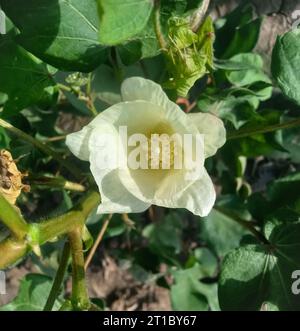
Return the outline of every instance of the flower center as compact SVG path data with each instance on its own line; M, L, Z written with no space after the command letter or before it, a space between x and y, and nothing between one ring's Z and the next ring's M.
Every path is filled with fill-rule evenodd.
M156 169L160 170L165 169L174 169L178 161L179 149L180 145L175 139L171 139L167 134L152 134L150 138L147 139L147 143L142 147L145 153L148 161L148 169Z

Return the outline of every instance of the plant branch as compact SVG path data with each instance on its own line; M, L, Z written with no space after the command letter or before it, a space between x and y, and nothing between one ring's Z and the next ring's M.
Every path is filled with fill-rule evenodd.
M8 130L20 138L26 141L47 155L51 156L54 159L67 169L77 178L82 178L82 174L81 170L76 168L75 165L69 162L63 158L44 143L38 140L19 129L7 122L2 119L0 119L0 126Z
M31 240L31 242L26 239L20 240L9 237L0 243L0 269L6 268L20 259L26 254L32 250L32 244L38 245L42 245L47 242L50 241L59 236L68 233L78 226L84 224L88 216L92 211L101 201L99 193L94 191L91 191L73 208L65 214L40 223L33 223L28 225L29 229L26 236Z
M71 300L72 304L75 309L84 310L88 309L90 306L90 302L88 294L85 280L84 257L83 253L82 234L82 226L78 226L68 234L70 244L72 259L72 293Z
M268 126L262 128L256 129L245 129L239 130L235 132L229 132L227 136L227 140L231 140L236 139L243 138L257 134L261 134L265 133L272 132L279 130L292 128L300 126L300 118L298 119L292 120L287 122Z
M90 110L93 116L96 117L98 114L97 109L95 107L92 96L92 73L89 73L88 78L88 80L86 88L86 94L88 98L87 102L87 106Z
M81 184L69 181L62 177L57 177L43 176L37 177L31 176L27 178L31 186L32 185L44 186L48 187L57 188L73 191L79 192L83 192L87 189Z
M10 230L12 234L15 238L20 240L24 238L27 234L29 227L28 225L16 208L9 203L1 193L0 194L0 221Z
M68 265L70 254L70 246L68 242L66 242L64 246L61 258L59 265L53 284L49 295L47 301L43 310L46 311L51 311L58 296L61 289L64 278Z
M48 241L53 239L58 236L68 233L78 226L84 224L88 216L91 212L100 202L100 196L98 192L91 191L87 194L81 202L67 213L57 217L48 220L35 225L38 229L38 240L39 245L41 245Z
M22 258L25 255L32 249L25 240L21 240L21 241L13 239L14 238L8 238L0 242L0 270L8 267L12 265Z
M155 2L154 13L154 27L156 36L161 49L164 50L168 49L167 48L167 43L162 32L161 24L160 19L160 11L161 7L160 0L156 0Z
M95 242L89 253L84 266L84 267L86 271L88 267L99 245L102 240L104 235L106 231L113 214L109 214L109 216L105 220L103 224Z
M192 31L196 33L198 31L202 24L206 16L207 11L209 7L210 1L211 0L203 0L201 4L201 5L192 16L191 21L191 27Z
M262 232L258 231L251 222L243 220L238 216L226 210L226 209L219 206L215 206L214 209L233 220L252 233L262 244L267 245L271 245L270 243L265 237Z

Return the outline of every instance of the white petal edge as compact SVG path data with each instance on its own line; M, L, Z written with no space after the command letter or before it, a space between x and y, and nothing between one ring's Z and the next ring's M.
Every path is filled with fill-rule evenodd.
M188 128L188 132L196 134L197 130L196 126L182 110L177 104L171 101L163 90L160 85L150 80L140 77L129 77L122 83L121 90L122 99L126 102L131 101L141 100L149 102L156 105L159 105L165 116L169 119L171 123L175 124L175 130L178 123Z
M205 157L207 158L214 155L220 147L224 145L226 141L226 131L222 120L215 116L211 114L205 113L192 113L187 115L196 126L200 133L204 134L204 145Z
M135 213L142 212L149 208L151 204L143 202L130 193L122 183L120 179L120 174L118 169L110 170L103 170L101 167L101 150L99 153L95 153L92 149L90 156L90 168L99 189L101 197L101 203L98 208L97 213L101 214L108 213Z
M124 101L132 101L141 100L148 101L154 104L160 105L162 108L167 109L170 105L171 102L168 97L163 90L160 85L150 80L139 77L132 77L125 79L121 86L121 96Z
M95 179L98 185L101 196L101 203L98 208L97 212L98 214L115 213L138 213L143 212L149 208L150 204L142 201L138 199L134 196L125 188L120 180L118 170L113 170L109 173L102 177L97 174L97 168L95 168L95 164L91 162L91 170L95 177Z
M216 198L216 194L213 183L206 170L204 170L203 176L198 180L190 186L183 192L182 192L181 196L175 199L173 208L183 208L187 209L195 215L203 217L207 216L210 212L215 202Z
M92 127L91 129L88 125L81 130L77 132L69 134L66 138L66 144L70 150L75 156L84 161L88 161L89 159L89 139L92 132Z

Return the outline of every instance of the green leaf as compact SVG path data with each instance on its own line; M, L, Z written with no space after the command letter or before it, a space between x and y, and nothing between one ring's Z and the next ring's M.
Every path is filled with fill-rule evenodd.
M162 71L164 67L164 64L160 57L155 57L157 58L145 59L143 62L143 67L140 66L139 63L123 68L122 72L117 71L107 65L102 65L93 72L92 79L92 89L91 94L97 110L101 111L107 108L112 105L121 101L121 97L120 90L121 84L124 79L135 76L140 76L144 77L147 73L147 79L157 80L161 75Z
M254 133L263 129L268 126L277 125L280 123L282 114L280 111L272 109L263 109L258 112L242 126L240 126L240 132L253 132L253 134L246 137L242 137L229 141L225 148L227 152L234 150L237 155L242 155L248 157L254 157L262 155L271 155L274 151L276 149L282 152L286 152L286 150L282 147L281 142L281 131L278 131L266 133ZM228 132L228 135L235 134L235 130Z
M242 53L251 52L255 46L258 40L261 25L262 21L261 18L253 20L254 15L253 6L245 4L238 7L233 11L223 18L221 23L223 23L220 28L218 28L219 22L216 22L216 44L215 42L216 56L223 59L229 58L237 54Z
M263 68L264 64L262 59L260 55L252 53L243 53L236 55L229 60L248 67L241 70L236 70L227 72L227 77L230 83L237 86L245 86L250 85L257 82L262 82L271 83L270 78L263 72Z
M288 157L292 160L292 162L300 163L300 128L296 126L296 128L287 129L282 131L282 144L283 146L289 153ZM285 118L285 120L292 120L296 118L294 118Z
M201 265L195 263L195 266L191 268L177 271L173 272L173 275L175 283L171 287L171 300L173 309L179 311L201 311L208 310L210 305L213 310L218 310L218 304L214 300L216 297L216 284L206 284L201 282L201 278L205 277L205 273L203 273L203 269Z
M39 274L28 274L21 280L19 292L17 296L13 301L6 305L0 307L0 311L42 311L43 309L51 289L53 280L49 277ZM57 300L54 306L54 310L58 310L60 305Z
M289 206L300 212L300 198L296 192L299 192L300 188L300 172L297 172L281 178L273 182L268 189L268 196L271 201L272 205L276 208L282 206Z
M8 149L9 147L10 139L7 134L5 130L1 126L0 128L0 149Z
M118 47L119 54L123 64L126 65L130 65L138 61L138 60L153 57L159 54L161 50L157 40L156 35L154 29L153 18L151 17L145 27L139 34L135 36L133 40L119 46Z
M173 259L176 255L180 253L181 249L181 243L182 225L180 217L176 213L172 213L167 216L160 222L155 224L151 224L147 226L143 229L143 236L147 238L149 242L149 248L155 253L159 255L168 259Z
M162 1L161 2L161 15L163 16L163 20L165 19L164 17L175 16L183 15L184 14L186 10L196 9L202 0L164 0Z
M247 63L245 64L241 63L243 62L238 62L234 61L231 59L225 59L227 60L221 59L216 59L214 64L217 69L221 69L229 71L232 71L245 70L249 69L249 65Z
M300 310L300 296L292 293L292 275L293 271L300 269L300 256L299 252L300 244L300 223L284 224L275 226L273 223L268 223L265 227L265 235L272 245L268 246L262 246L249 244L235 250L227 255L224 260L220 277L219 286L219 297L220 305L222 310L258 310L262 309L267 310Z
M272 73L279 86L285 95L289 98L294 101L298 104L300 104L300 74L298 70L296 70L300 60L300 29L295 29L289 32L288 32L282 36L279 36L274 47L272 57Z
M223 55L223 58L228 58L238 53L244 53L253 50L257 43L262 22L262 18L258 18L242 26L237 29L231 42Z
M217 204L217 207L221 207L233 215L231 217L217 209L213 209L209 215L200 221L200 238L205 241L210 248L219 256L222 257L234 248L238 247L241 239L245 232L245 230L233 219L235 215L249 219L250 215L245 209L237 197L224 196Z
M0 36L0 89L1 93L5 93L8 97L7 101L5 102L4 109L2 116L5 116L15 114L26 107L42 102L47 103L52 102L55 96L55 84L52 79L52 75L48 70L45 64L16 44L11 39L9 34L5 36Z
M153 5L153 1L149 0L142 0L138 1L134 0L98 0L99 8L99 14L101 23L100 28L100 43L107 45L115 45L125 41L141 32L146 25L152 12Z
M247 202L249 210L255 219L261 223L267 220L278 218L282 221L291 222L296 222L300 220L300 201L298 193L300 186L300 172L296 172L273 181L268 185L265 191L251 195Z
M207 300L205 296L202 292L201 286L198 281L199 273L194 274L193 270L188 269L180 271L175 274L175 284L171 288L171 296L172 306L175 311L202 311L208 309L208 304Z
M218 266L218 263L217 258L213 252L207 248L203 247L204 248L196 248L192 253L189 259L186 264L187 269L189 266L191 267L198 263L199 264L201 265L203 274L204 274L204 277L212 277L216 274Z
M99 21L97 11L97 4L95 0L87 0L83 1L79 0L27 0L26 3L21 0L1 0L1 4L4 11L20 31L20 33L16 38L19 44L30 52L44 61L62 70L68 70L89 72L95 68L105 60L105 47L101 46L98 40L99 28Z
M225 90L218 89L212 88L207 88L201 95L198 101L198 107L204 112L210 112L215 114L223 119L231 122L236 129L238 129L246 123L251 120L255 119L257 116L256 110L259 105L259 99L251 90L247 89L234 88Z
M127 66L132 64L136 62L142 58L142 42L138 40L134 40L130 42L125 44L118 47L118 51L123 64Z
M110 66L106 65L102 65L94 71L92 79L92 97L94 101L96 107L98 111L103 110L116 103L120 102L121 100L120 90L121 82L117 77L116 73Z

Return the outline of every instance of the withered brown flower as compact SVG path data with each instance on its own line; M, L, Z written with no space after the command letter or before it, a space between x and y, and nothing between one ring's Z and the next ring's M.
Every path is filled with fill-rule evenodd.
M0 150L0 192L10 203L14 205L22 190L29 191L30 187L22 183L22 178L26 175L24 175L19 171L15 162L12 157L11 153L6 150Z

